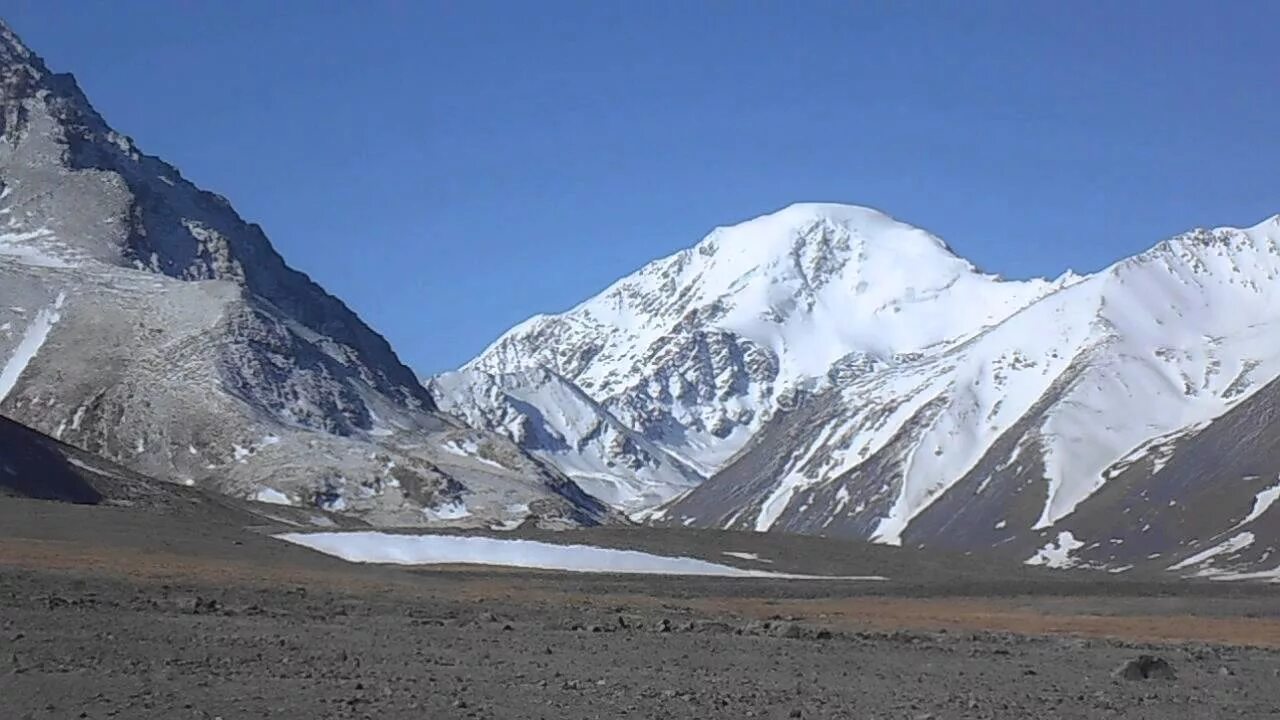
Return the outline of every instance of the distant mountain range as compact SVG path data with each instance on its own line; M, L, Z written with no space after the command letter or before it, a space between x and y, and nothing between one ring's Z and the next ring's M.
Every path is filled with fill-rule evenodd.
M1208 575L1253 572L1274 554L1280 515L1268 508L1280 491L1280 436L1273 422L1280 367L1280 217L1246 229L1194 230L1089 276L1066 274L1054 280L1008 281L980 272L931 234L864 207L803 203L713 233L689 249L650 264L566 313L534 317L504 335L463 368L429 381L441 408L510 438L637 518L664 524L858 537L884 543L1002 553L1035 563L1123 568L1212 554L1179 569Z

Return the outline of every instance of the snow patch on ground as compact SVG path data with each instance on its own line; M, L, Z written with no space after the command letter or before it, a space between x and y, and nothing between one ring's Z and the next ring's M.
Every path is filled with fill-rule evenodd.
M1272 583L1280 583L1280 566L1266 570L1247 572L1238 572L1226 571L1208 568L1196 573L1196 577L1203 577L1215 581L1262 581Z
M1028 565L1043 566L1058 569L1070 568L1078 562L1070 556L1071 552L1084 546L1083 542L1076 539L1070 531L1060 531L1056 538L1048 543L1024 563Z
M107 476L119 480L126 479L119 475L104 468L89 464L71 455L67 455L66 459L70 464L93 473Z
M480 449L477 443L471 439L467 439L462 441L450 441L442 446L444 450L450 454L465 458L500 469L507 469L498 462L482 457L479 453Z
M292 500L285 494L272 488L264 487L257 492L254 499L260 502L281 505L293 505Z
M833 577L792 575L755 570L747 570L686 557L670 557L629 550L621 550L584 545L563 545L527 540L431 535L403 535L369 531L346 533L286 533L275 537L350 561L409 565L474 564L578 572L835 580L885 580L878 576Z
M12 258L19 263L30 266L49 268L67 268L73 266L64 259L51 254L41 245L47 244L40 242L53 238L53 233L46 228L41 228L36 230L21 232L0 232L0 257Z
M433 508L423 508L423 514L429 519L435 521L449 521L462 519L470 516L471 512L464 502L458 500L454 500L437 506Z
M846 507L851 499L851 495L846 485L842 485L837 491L835 496L837 504L832 514L837 515Z
M765 563L772 563L772 560L760 558L758 554L749 552L731 551L725 551L720 554L739 559Z
M755 532L765 532L771 529L787 506L798 485L789 478L784 480L762 504L761 509L754 526Z
M1189 557L1169 567L1172 572L1204 563L1220 555L1237 552L1247 547L1254 542L1255 536L1250 532L1242 532L1221 543Z
M1239 523L1237 527L1247 524L1261 517L1280 497L1280 484L1277 484L1263 490L1256 494L1251 510L1244 520Z
M444 445L444 449L451 454L468 458L473 457L478 451L478 445L470 439L459 441L450 441Z

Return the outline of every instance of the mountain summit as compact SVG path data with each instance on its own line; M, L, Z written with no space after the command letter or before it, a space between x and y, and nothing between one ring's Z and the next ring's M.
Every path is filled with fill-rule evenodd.
M547 347L538 358L510 350L518 339L562 323L613 327L621 342L645 343L672 330L714 326L732 332L773 353L781 362L778 373L783 382L823 371L847 352L856 350L881 359L961 338L1017 309L1048 290L1046 282L1010 283L977 272L971 264L955 256L938 238L865 207L829 204L796 204L772 214L729 227L718 228L693 247L649 265L563 315L537 317L512 330L466 366L471 369L502 370L533 364L551 364L587 387L608 389L609 355L591 357L586 367L578 367L583 354ZM934 300L951 300L971 306L939 318L935 312L948 304Z
M568 472L632 511L649 500L686 490L690 478L714 475L783 406L823 385L953 347L1051 291L1056 286L1046 281L1008 282L980 273L933 235L864 206L795 204L772 214L713 231L696 246L652 263L563 315L536 317L511 330L456 374L443 375L432 384L445 409L479 423L484 413L460 384L488 385L543 369L580 389L608 417L598 422L631 430L651 448L640 460L632 454L639 440L617 453L608 450L592 472ZM635 491L636 463L657 474ZM520 436L532 451L540 445Z

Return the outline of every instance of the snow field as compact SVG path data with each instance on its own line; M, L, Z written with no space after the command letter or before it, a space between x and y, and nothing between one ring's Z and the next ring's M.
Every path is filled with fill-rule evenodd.
M584 545L563 545L536 541L469 536L411 535L367 531L344 533L286 533L274 537L353 562L379 563L408 565L474 564L576 572L733 577L818 580L885 580L878 576L810 576L743 569L692 558L660 556L633 550L622 550Z

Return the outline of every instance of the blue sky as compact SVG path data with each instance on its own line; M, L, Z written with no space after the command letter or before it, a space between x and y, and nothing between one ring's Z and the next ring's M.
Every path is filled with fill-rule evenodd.
M944 2L590 1L414 2L123 0L6 0L0 13L56 71L72 71L107 121L199 184L227 196L247 219L261 223L284 256L353 306L422 373L457 366L514 323L534 313L565 309L648 261L692 244L710 229L802 200L869 204L936 233L984 269L1014 278L1094 270L1194 225L1246 225L1280 212L1279 59L1269 30L1280 25L1280 4L1261 2Z

